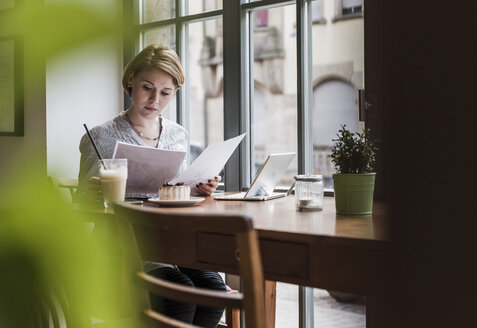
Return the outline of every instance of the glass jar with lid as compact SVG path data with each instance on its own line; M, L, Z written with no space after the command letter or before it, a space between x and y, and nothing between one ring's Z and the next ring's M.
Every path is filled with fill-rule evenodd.
M295 205L297 211L317 211L323 209L323 201L324 191L323 180L322 175L298 175L294 177L296 181L295 184Z

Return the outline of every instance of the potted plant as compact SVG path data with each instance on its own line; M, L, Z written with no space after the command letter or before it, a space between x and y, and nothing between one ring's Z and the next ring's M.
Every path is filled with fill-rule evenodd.
M363 133L352 133L343 124L337 135L339 139L332 139L335 143L332 149L330 157L336 169L337 173L333 174L333 179L336 209L337 214L372 214L373 196L374 192L375 174L373 167L377 150L376 144L369 139L369 129L365 129Z

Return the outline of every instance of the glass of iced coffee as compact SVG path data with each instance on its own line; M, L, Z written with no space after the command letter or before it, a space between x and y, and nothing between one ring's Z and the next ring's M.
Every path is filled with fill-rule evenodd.
M127 163L127 159L104 159L100 161L100 175L101 185L104 201L104 205L106 209L112 207L112 204L116 202L124 201L126 188L126 183L128 174Z

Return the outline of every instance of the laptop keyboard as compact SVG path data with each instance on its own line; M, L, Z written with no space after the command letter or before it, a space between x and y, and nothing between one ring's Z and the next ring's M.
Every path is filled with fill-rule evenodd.
M223 196L225 195L219 196L217 196L213 198L230 199L243 199L246 193L247 192L239 192L241 193L237 193L229 195Z
M242 193L238 193L224 196L215 196L214 199L223 200L265 200L277 198L282 197L286 195L285 193L271 193L270 195L266 196L259 196L261 195L244 198L246 193L247 192L240 192Z

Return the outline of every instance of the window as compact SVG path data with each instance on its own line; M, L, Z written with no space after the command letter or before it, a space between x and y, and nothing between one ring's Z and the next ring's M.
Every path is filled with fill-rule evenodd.
M362 4L363 0L342 0L342 11L341 13L343 16L362 12Z
M139 3L139 10L140 16L138 21L142 23L147 23L159 21L176 17L175 16L175 0L163 0L159 1L155 0L144 0Z
M195 14L199 14L201 13L219 9L222 9L222 0L185 0L185 5L186 7L184 11L189 15Z
M189 90L188 105L189 111L190 127L190 132L191 162L210 144L224 140L223 129L223 62L222 39L222 19L214 19L201 22L192 23L188 25L189 36L188 39L188 65L189 67L187 77Z
M269 153L294 151L298 154L280 184L286 187L292 184L295 173L313 173L312 121L307 119L311 115L313 95L311 75L312 69L307 30L311 29L312 11L315 19L322 19L324 15L323 0L296 2L285 0L281 1L213 0L194 1L188 0L125 0L133 9L135 25L130 27L135 33L135 42L128 44L125 52L132 55L151 43L165 43L178 52L186 73L186 82L176 98L164 112L164 116L181 124L189 131L192 160L209 144L246 132L247 136L240 146L240 156L233 155L228 164L236 167L225 172L230 179L225 184L231 190L247 188L266 157ZM223 25L224 21L228 23L225 30Z
M292 5L252 12L252 20L255 22L259 21L258 17L271 18L266 27L256 28L252 31L251 40L253 47L253 63L251 69L253 82L253 87L251 103L252 168L252 177L253 179L269 153L296 152L297 118L297 104L296 53L295 49L296 39L294 33L296 22L296 7ZM290 186L293 182L297 171L297 162L296 157L278 185Z
M355 92L353 86L347 82L339 80L331 79L320 84L314 88L313 95L314 100L313 123L313 135L314 163L315 173L323 175L324 185L325 189L332 189L332 175L334 172L334 168L329 157L333 143L332 140L336 138L336 134L342 124L346 124L349 130L353 132L357 132L358 115L355 98Z
M347 128L353 132L362 131L364 123L358 122L358 89L364 88L364 18L360 15L354 19L346 19L326 26L318 24L312 26L312 35L313 45L312 49L313 67L313 108L312 112L313 122L313 169L314 173L323 175L325 188L332 191L332 174L335 170L329 157L333 141L341 125L346 124ZM361 0L343 1L342 4L348 6L362 4ZM324 19L333 20L333 13L328 11Z

